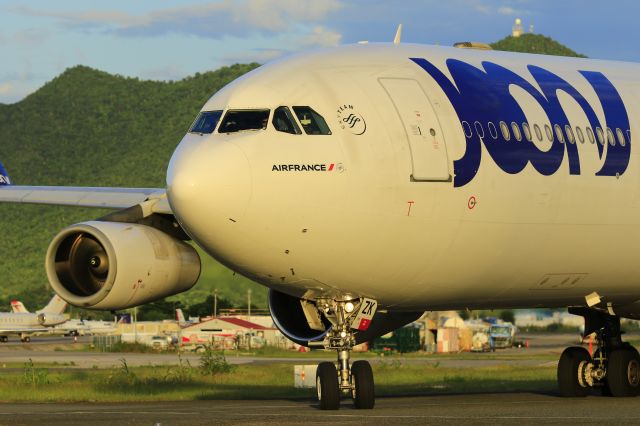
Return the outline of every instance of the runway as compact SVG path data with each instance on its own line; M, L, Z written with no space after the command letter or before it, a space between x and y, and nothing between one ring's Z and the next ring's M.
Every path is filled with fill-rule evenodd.
M75 403L71 404L7 404L0 406L0 425L74 425L79 424L106 425L179 425L246 424L379 424L387 425L406 424L555 424L636 424L640 422L639 400L635 398L590 397L578 399L568 399L549 394L521 393L517 394L486 394L440 395L413 397L378 397L374 410L355 410L350 400L345 400L340 411L321 411L315 401L310 399L301 400L200 401L156 403L114 404Z

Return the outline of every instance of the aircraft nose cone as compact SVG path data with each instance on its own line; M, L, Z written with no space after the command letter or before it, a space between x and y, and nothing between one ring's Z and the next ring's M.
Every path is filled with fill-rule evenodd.
M205 227L218 219L235 221L242 217L247 207L251 194L251 176L249 163L241 149L231 142L213 143L202 141L202 143L182 143L175 152L170 162L167 174L167 197L175 215L186 230L198 231L193 228Z

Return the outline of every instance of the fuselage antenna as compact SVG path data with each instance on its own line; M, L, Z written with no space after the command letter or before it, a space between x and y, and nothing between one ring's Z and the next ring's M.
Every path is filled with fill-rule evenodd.
M395 35L393 43L396 45L398 45L399 44L401 40L402 28L402 24L399 24Z

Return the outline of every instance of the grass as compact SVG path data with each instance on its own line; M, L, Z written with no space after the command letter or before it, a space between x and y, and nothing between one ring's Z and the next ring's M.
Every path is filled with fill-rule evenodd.
M107 369L49 369L30 362L24 364L22 369L5 370L0 377L0 402L66 402L84 401L115 402L196 400L223 399L312 398L314 389L294 389L293 384L293 363L286 362L263 365L248 364L228 368L204 368L182 360L177 366L129 367L123 357L120 367ZM388 360L372 360L376 383L376 395L404 395L470 392L507 392L530 391L549 392L555 389L555 367L518 367L505 365L489 367L459 369L441 366L437 363L429 364L404 364L399 359Z

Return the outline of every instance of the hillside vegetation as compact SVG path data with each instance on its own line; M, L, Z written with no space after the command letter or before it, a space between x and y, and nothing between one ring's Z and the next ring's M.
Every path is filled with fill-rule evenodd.
M586 56L579 54L556 41L543 35L527 33L517 37L510 36L489 45L495 50L526 53L541 54L559 56L580 57L585 58Z
M172 152L205 101L222 86L259 65L249 64L225 67L213 72L198 74L176 82L143 81L114 75L82 66L71 68L19 103L0 106L0 158L16 184L46 185L164 187L164 175ZM71 224L99 217L106 212L92 209L0 204L0 310L8 309L8 300L19 297L31 310L41 307L51 296L43 266L46 249L52 237L63 228ZM206 256L202 256L204 271L195 289L169 300L179 300L188 306L201 303L217 289L220 296L237 306L245 305L247 289L252 289L252 302L259 307L265 307L266 293L264 288L232 272ZM509 37L493 44L494 49L577 56L575 52L544 36L527 34L517 39Z

